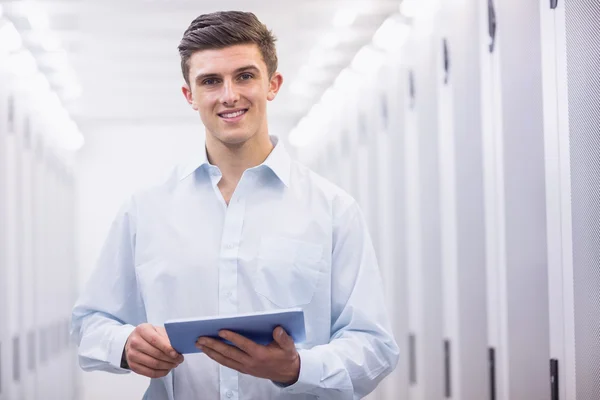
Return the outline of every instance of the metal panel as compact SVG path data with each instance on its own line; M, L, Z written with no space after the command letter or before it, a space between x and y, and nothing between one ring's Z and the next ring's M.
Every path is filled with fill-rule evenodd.
M417 114L413 106L412 98L409 94L411 85L408 83L406 92L407 100L404 104L406 108L405 112L404 143L404 166L405 212L404 219L405 223L407 284L408 302L408 335L406 339L409 345L409 351L407 355L409 362L410 400L425 400L424 391L423 375L425 370L422 366L424 357L420 339L423 330L422 326L423 314L421 300L423 293L422 283L423 279L421 264L420 206L419 175L418 163L419 159L418 147ZM406 69L406 80L410 83L414 75L412 66Z
M502 400L508 400L508 365L506 353L506 311L502 299L505 294L505 288L504 233L503 181L502 156L503 148L500 133L503 128L500 104L502 100L500 86L499 62L502 50L501 39L493 28L495 1L480 2L478 10L481 42L479 43L480 53L482 136L484 183L486 259L488 326L488 339L490 359L489 377L490 383L489 393L486 398Z
M565 17L564 2L560 2L554 10L546 1L541 0L540 5L541 12L544 100L544 114L546 177L546 200L550 322L550 355L554 361L552 372L556 374L552 383L553 394L560 399L575 400L575 353L573 313L573 284L572 271L570 166L566 58Z
M600 342L597 337L600 327L600 240L600 80L598 73L600 66L600 3L593 0L574 0L565 4L565 11L567 50L568 88L572 215L575 333L576 353L576 383L577 399L583 400L600 398Z
M6 351L9 352L10 368L9 376L11 383L9 389L9 398L19 400L23 395L23 390L20 380L21 374L22 356L20 351L21 317L21 299L20 252L20 229L19 225L21 185L19 154L20 150L18 145L17 132L20 128L19 122L21 110L16 91L12 91L9 106L9 121L6 140L6 187L10 189L6 198L6 238L7 286L8 312L7 325L9 337L9 345Z
M446 1L439 15L437 45L437 79L440 92L439 113L440 118L439 131L440 180L443 281L444 293L444 330L446 341L446 397L456 399L486 399L489 395L489 375L487 371L487 319L486 296L485 248L484 201L481 119L481 90L480 79L477 1Z
M2 67L0 67L0 221L6 221L7 203L8 190L7 183L7 145L6 141L8 126L8 100L9 94L8 75L4 73ZM6 248L7 232L5 223L0 223L0 321L8 321L7 269ZM10 377L8 376L9 366L7 357L9 353L10 348L8 344L9 334L7 322L0 323L0 400L8 399L8 389Z
M374 85L375 93L373 112L375 118L374 129L377 134L377 150L374 160L377 164L377 170L374 177L377 181L377 192L373 194L374 204L378 210L379 244L379 262L381 267L387 306L391 321L392 329L402 354L406 354L406 284L404 274L405 263L401 261L402 253L397 252L396 247L405 247L403 242L396 234L403 229L403 224L398 224L399 216L401 220L403 208L399 207L396 186L402 162L401 152L398 146L398 122L392 122L393 113L398 120L397 96L399 97L398 89L399 65L391 56L377 75L380 80ZM408 394L408 387L406 358L402 357L394 372L384 380L378 391L379 399L406 398Z
M33 399L35 387L34 381L33 368L29 368L31 358L29 353L33 350L29 346L30 341L28 336L34 328L33 311L34 304L32 258L33 253L32 238L33 227L32 169L33 165L31 119L29 115L23 113L20 117L20 127L17 137L19 159L20 179L20 199L19 203L20 211L18 216L19 236L19 267L20 285L18 289L20 293L19 298L19 317L21 321L19 332L21 348L21 377L23 392L26 399Z
M423 329L420 342L423 350L422 375L426 399L442 398L443 394L443 314L440 217L438 137L439 122L437 116L438 105L436 80L431 78L435 75L434 55L437 50L436 44L425 31L421 37L421 45L418 53L419 67L415 72L415 81L418 88L417 112L418 118L419 185L421 206L420 205L421 265L423 272L421 304L423 308Z
M356 153L357 193L357 200L368 224L369 232L373 236L372 213L370 191L371 187L370 170L370 148L369 143L370 137L367 124L367 118L364 111L359 105L357 132L358 137Z
M409 293L409 331L415 336L416 350L416 384L411 389L411 398L422 400L443 398L443 317L442 304L440 214L439 191L437 92L435 77L434 55L437 48L431 34L432 20L421 19L416 21L408 52L406 57L411 59L409 78L409 98L406 116L406 135L405 160L407 191L406 196L407 248L407 260Z
M545 399L550 397L549 372L549 334L548 283L546 239L545 181L540 14L538 3L508 0L497 3L498 32L502 54L499 61L502 89L502 100L501 104L503 127L502 131L505 238L505 283L503 300L506 306L506 335L509 390L507 394L511 400Z

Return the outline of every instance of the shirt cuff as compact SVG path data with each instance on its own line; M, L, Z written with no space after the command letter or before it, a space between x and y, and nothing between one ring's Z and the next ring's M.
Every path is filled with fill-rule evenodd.
M124 348L126 344L128 338L133 331L134 331L135 327L131 325L124 325L119 327L116 330L112 339L109 347L108 360L111 365L116 368L123 371L129 371L129 370L121 368L121 360Z
M282 393L292 393L294 394L307 393L321 386L321 380L323 373L323 364L319 355L309 349L299 350L300 362L300 374L297 382L292 385L281 388Z

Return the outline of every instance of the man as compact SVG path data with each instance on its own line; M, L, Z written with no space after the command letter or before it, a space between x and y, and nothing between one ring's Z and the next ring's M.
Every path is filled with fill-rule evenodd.
M137 194L122 208L111 228L94 273L73 310L72 334L78 342L80 365L85 370L102 370L117 373L135 372L152 378L145 399L234 399L352 399L364 397L395 368L399 357L385 310L381 280L374 252L360 208L349 195L291 159L279 139L268 134L266 105L275 98L284 80L278 71L274 37L252 13L220 12L198 17L186 31L179 47L184 80L183 93L206 127L206 147L194 163L176 170L167 182ZM273 342L265 347L229 331L221 334L235 346L207 338L199 338L197 345L204 353L182 356L174 351L164 330L164 322L170 319L234 314L302 306L305 314L307 342L297 345L279 326L273 333Z

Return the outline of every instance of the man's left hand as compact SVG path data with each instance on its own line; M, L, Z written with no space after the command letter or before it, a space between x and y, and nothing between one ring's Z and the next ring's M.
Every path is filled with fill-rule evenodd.
M300 358L292 338L281 327L277 327L273 332L274 341L266 346L260 345L234 332L224 330L219 333L220 337L234 344L233 346L208 337L200 337L195 345L212 359L222 365L248 375L271 380L271 381L287 385L293 384L298 380L300 369Z

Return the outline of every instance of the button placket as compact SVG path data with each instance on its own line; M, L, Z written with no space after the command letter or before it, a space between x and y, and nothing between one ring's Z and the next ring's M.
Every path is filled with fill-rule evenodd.
M233 202L230 203L226 210L219 261L219 315L230 315L238 312L237 291L238 269L238 253L240 249L242 231L245 208L245 202ZM221 396L222 400L236 399L238 387L239 372L219 365Z

